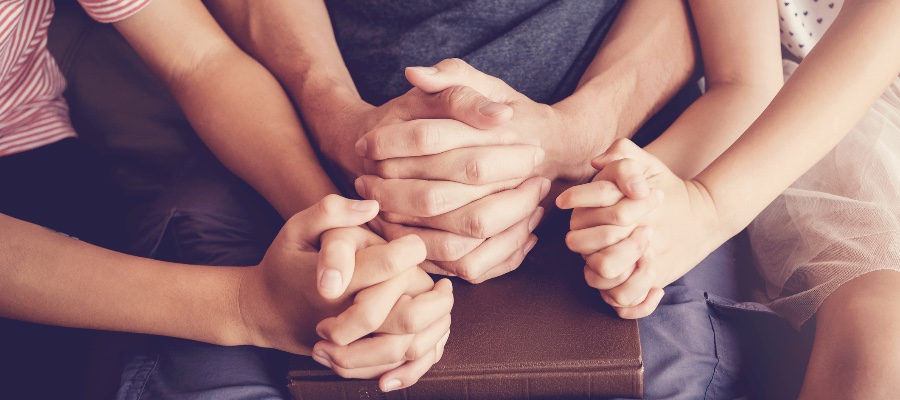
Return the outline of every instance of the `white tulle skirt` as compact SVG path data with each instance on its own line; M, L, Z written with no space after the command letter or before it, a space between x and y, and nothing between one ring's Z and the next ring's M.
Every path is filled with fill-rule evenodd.
M748 229L756 263L766 283L765 291L758 300L767 305L798 328L812 316L830 293L845 283L868 272L887 269L900 271L900 78L895 78L891 85L846 137L826 156L782 194L753 221ZM798 64L785 61L785 75L790 75Z

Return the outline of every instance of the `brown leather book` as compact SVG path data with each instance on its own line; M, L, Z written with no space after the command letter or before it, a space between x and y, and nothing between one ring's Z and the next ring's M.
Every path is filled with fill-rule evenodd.
M643 371L637 321L620 319L602 300L597 291L587 286L583 278L583 259L566 248L563 240L568 219L558 215L553 226L542 227L538 233L540 240L518 270L478 285L472 285L458 280L454 281L455 302L450 336L442 359L414 385L406 389L385 393L378 389L376 380L350 380L341 378L308 357L295 357L288 375L288 389L297 400L327 399L346 400L369 399L465 399L469 400L528 399L591 399L615 397L641 397Z

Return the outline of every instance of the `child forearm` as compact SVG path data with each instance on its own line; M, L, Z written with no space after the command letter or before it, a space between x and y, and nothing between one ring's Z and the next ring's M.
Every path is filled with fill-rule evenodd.
M236 304L240 269L182 265L130 256L99 248L52 231L0 214L0 294L0 316L52 325L135 332L171 336L219 344L241 344L241 323Z
M687 109L664 134L644 148L665 163L675 174L684 179L693 178L726 150L744 131L762 111L777 91L777 87L757 87L737 85L724 85L710 89Z
M775 2L722 2L714 0L690 0L690 7L702 56L706 90L702 97L690 106L660 138L647 146L646 150L656 156L681 178L688 180L704 169L736 140L765 108L780 88L783 82L777 25L777 8Z
M900 71L900 30L895 29L900 16L900 2L848 1L831 27L764 112L728 150L695 179L705 187L716 206L722 237L732 235L747 225L766 205L819 160L840 141Z

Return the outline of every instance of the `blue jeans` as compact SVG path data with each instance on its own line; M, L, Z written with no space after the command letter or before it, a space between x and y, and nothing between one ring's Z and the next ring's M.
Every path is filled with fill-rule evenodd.
M749 318L769 318L768 310L757 304L736 302L743 295L738 284L742 279L739 274L752 266L738 263L743 258L741 242L733 239L718 249L692 271L666 288L666 294L657 310L639 322L645 372L645 398L686 399L746 398L754 395L748 356L748 333L740 321ZM283 222L262 198L207 154L193 160L146 217L133 253L176 262L230 266L256 265ZM286 354L277 351L246 346L224 347L173 338L148 337L146 348L134 351L126 365L118 394L118 399L285 399Z

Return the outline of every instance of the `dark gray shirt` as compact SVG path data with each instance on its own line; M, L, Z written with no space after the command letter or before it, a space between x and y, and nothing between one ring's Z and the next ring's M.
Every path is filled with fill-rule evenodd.
M406 92L410 87L402 73L406 66L430 66L446 58L457 57L465 60L483 72L501 78L514 88L538 102L553 103L570 94L593 57L619 9L621 0L326 0L339 46L363 99L373 104L379 105Z

